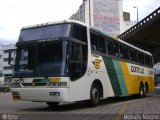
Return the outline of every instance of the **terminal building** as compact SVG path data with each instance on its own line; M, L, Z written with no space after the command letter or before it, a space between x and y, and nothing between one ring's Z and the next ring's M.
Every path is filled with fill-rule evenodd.
M101 31L114 36L118 36L119 35L137 23L132 21L130 21L130 13L126 12L123 12L123 5L122 0L83 0L83 2L80 6L78 11L70 17L70 19L77 20L83 22L92 26L96 28Z
M2 51L3 53L2 48L0 45L0 73L2 73L2 67L3 69L2 64Z
M0 47L0 87L3 83L4 85L4 79L1 77L3 77L2 68L2 51L3 53L1 46Z
M3 72L4 76L12 76L12 66L8 64L8 60L9 52L10 50L12 52L12 56L11 54L12 58L14 58L15 49L15 45L11 45L13 44L9 45L2 45L3 54L2 59Z
M1 45L0 48L0 72L3 73L5 80L5 84L10 84L11 83L11 79L13 71L12 66L8 64L8 61L9 51L13 52L11 54L12 58L14 58L15 54L15 49L16 49L15 45L11 44L12 45ZM12 59L12 63L13 61L15 59Z

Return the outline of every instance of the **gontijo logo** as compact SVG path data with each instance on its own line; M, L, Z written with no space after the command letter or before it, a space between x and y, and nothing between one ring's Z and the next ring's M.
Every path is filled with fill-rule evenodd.
M96 60L92 62L97 70L98 69L100 68L100 64L102 60L96 59L94 59Z

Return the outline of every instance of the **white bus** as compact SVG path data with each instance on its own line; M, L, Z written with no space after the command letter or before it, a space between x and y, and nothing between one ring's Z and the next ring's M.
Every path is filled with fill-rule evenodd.
M12 91L13 99L27 101L39 101L46 102L50 106L55 106L62 102L69 102L86 100L92 106L97 106L99 103L101 98L105 98L117 96L126 96L134 94L138 94L142 97L149 93L154 91L154 73L152 55L148 52L140 49L123 41L105 34L80 22L68 20L54 23L39 24L34 26L26 27L22 28L20 35L19 40L16 44L17 49L16 54L12 87Z

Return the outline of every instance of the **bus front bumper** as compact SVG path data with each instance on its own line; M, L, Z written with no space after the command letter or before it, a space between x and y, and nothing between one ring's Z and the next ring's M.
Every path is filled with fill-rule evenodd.
M69 93L68 95L69 88L12 88L12 95L14 100L30 101L48 102L69 102Z

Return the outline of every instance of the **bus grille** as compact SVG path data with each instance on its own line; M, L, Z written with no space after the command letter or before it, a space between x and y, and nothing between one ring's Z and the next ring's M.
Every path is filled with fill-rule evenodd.
M22 83L23 86L46 86L48 84L46 83L36 83L36 81L33 85L33 83Z

